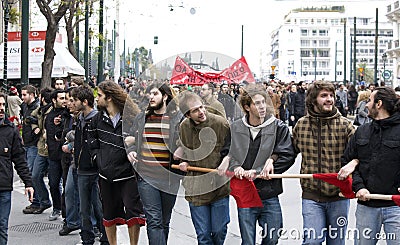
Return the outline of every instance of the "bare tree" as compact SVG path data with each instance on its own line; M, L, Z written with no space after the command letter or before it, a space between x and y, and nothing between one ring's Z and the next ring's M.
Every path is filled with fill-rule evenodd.
M75 49L74 42L75 35L76 35L78 39L79 33L75 33L74 31L76 27L80 22L84 20L84 17L82 17L82 11L79 6L83 1L81 0L74 0L70 5L65 15L64 14L64 19L66 24L67 40L67 44L69 52L72 54L75 59L77 59L78 55L77 54L77 50ZM75 23L74 21L75 18Z
M41 88L47 87L51 87L51 75L53 67L54 56L56 55L54 49L54 44L56 36L58 29L58 25L61 19L65 14L71 4L75 0L63 0L58 4L51 0L35 0L41 12L45 17L47 21L46 37L45 44L45 49L44 60L42 64L42 77ZM53 9L51 8L54 6L58 6Z

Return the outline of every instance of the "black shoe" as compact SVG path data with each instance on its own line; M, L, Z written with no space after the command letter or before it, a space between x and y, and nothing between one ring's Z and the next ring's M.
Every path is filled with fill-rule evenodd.
M69 228L68 226L64 226L59 232L60 237L61 236L65 236L72 232L80 229L79 227L73 228Z
M33 214L41 214L42 213L47 209L53 206L50 205L48 206L41 207L37 209L34 211L33 210Z
M23 209L22 212L25 214L33 214L34 211L40 208L37 206L33 206L32 204L28 206Z

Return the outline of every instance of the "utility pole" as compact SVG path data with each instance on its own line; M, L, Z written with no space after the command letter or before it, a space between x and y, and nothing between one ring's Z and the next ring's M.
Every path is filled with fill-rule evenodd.
M89 4L88 0L85 0L85 34L84 53L84 60L85 78L85 82L88 83L89 83Z
M314 48L314 83L317 79L316 80L317 75L317 50L318 49Z
M241 29L241 57L243 57L244 52L243 48L244 36L244 27L242 24Z
M344 43L344 47L343 45L344 51L344 60L343 64L344 69L343 78L343 83L347 85L346 83L347 81L346 77L347 69L347 49L346 45L347 39L346 40L347 36L346 34L347 30L347 18L345 18L344 21L344 38L343 36Z
M103 20L104 16L103 15L104 11L103 6L104 8L104 0L100 0L99 19L99 40L98 67L98 72L97 83L99 83L103 81L104 79L104 75L103 77L104 71L103 73L104 67L104 38L106 38L106 36L104 36L103 24Z
M21 84L24 85L29 84L29 73L28 75L29 69L29 17L29 0L22 0L22 20L21 33L22 37L21 42Z
M337 82L337 40L335 43L335 67L334 65L335 69L335 77L334 75L335 79L335 82Z
M119 40L119 34L120 16L120 1L118 0L116 0L116 19L115 38L115 61L114 76L114 80L117 84L119 79L120 75L120 59Z
M356 63L356 41L357 43L356 36L356 17L354 17L354 21L353 38L353 85L356 86L356 78L357 72Z
M377 77L378 72L377 68L378 58L378 8L376 8L376 14L375 37L375 52L374 73L374 84L378 83L378 75Z

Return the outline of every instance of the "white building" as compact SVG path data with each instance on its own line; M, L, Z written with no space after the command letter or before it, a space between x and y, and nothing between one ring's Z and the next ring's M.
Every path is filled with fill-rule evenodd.
M316 80L341 81L347 80L352 82L353 56L353 47L351 39L354 32L354 22L353 18L346 15L344 6L334 6L330 7L305 7L291 10L284 18L284 23L276 30L271 34L271 66L276 66L275 71L277 77L284 81ZM373 82L373 76L375 49L374 39L375 29L375 18L369 17L357 17L356 28L357 28L356 55L356 78L359 79L359 67L365 68L369 72L362 74L369 76L369 80ZM383 64L382 55L386 48L387 43L392 39L392 24L385 22L379 22L378 53L378 76L383 70ZM385 68L390 70L391 66L388 62ZM346 62L343 60L346 55Z
M400 35L400 9L399 2L398 0L396 1L392 1L390 5L387 6L387 11L386 15L388 19L392 24L393 32L393 39L390 43L389 41L387 48L388 60L392 61L394 63L393 66L394 67L392 76L394 80L393 81L393 86L395 87L400 85L400 47L399 43Z

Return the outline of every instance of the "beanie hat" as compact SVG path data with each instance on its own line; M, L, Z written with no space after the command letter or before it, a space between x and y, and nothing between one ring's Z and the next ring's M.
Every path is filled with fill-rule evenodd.
M11 85L10 92L10 93L14 95L18 95L18 92L16 87L12 86Z

